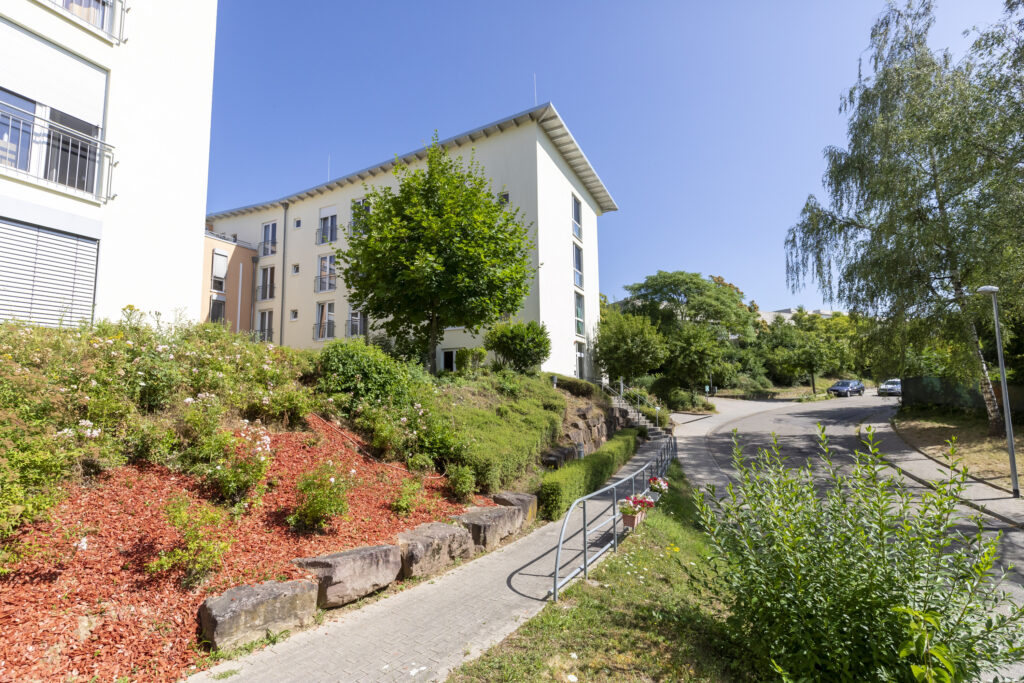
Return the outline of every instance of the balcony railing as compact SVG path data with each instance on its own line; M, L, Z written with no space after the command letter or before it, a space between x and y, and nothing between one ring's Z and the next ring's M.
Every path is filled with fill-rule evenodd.
M318 340L333 339L335 336L335 322L333 321L314 324L313 329L313 339Z
M56 186L89 195L100 201L106 201L112 197L110 190L110 177L113 166L113 148L100 140L4 102L0 107L0 169L40 180L45 184Z
M256 295L258 300L266 300L274 298L275 292L275 286L273 282L269 284L265 284L257 285L256 290Z
M98 29L114 40L119 42L123 40L123 28L126 9L124 0L49 0L50 3L62 9L80 21Z
M328 274L314 277L314 293L320 293L330 291L335 291L337 288L337 274Z
M338 240L338 231L336 227L332 230L318 229L314 234L316 246L335 242Z
M256 341L269 342L273 342L273 331L271 327L266 329L261 329L253 331L253 337Z
M365 336L367 333L367 318L361 315L357 317L350 317L347 321L347 332L349 337L354 337Z
M276 239L271 241L263 241L258 243L257 248L257 252L260 257L268 256L276 254Z

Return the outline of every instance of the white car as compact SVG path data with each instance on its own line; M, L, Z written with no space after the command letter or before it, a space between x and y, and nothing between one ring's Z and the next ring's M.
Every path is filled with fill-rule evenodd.
M877 394L880 396L902 396L902 387L900 379L889 379L882 383L878 387Z

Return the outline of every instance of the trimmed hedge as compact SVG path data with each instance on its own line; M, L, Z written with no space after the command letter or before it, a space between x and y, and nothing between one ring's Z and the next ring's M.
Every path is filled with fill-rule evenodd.
M670 411L663 408L662 410L658 411L653 408L641 404L640 411L651 423L663 428L668 426L670 419L669 415Z
M590 382L581 379L558 374L556 375L558 388L560 388L575 396L582 398L593 398L597 389L596 385Z
M598 489L635 453L637 429L622 429L605 444L595 452L581 460L573 461L557 470L546 473L543 477L538 496L540 515L546 519L555 520L565 513L571 503L578 498Z

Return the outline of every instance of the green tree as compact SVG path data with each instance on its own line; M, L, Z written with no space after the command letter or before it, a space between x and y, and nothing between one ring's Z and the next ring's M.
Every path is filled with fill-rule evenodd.
M743 301L743 292L720 277L705 278L698 273L659 271L642 282L625 286L630 295L623 307L627 312L645 315L654 323L662 334L668 336L688 322L718 327L726 333L744 338L753 338L754 326L757 316Z
M530 261L531 239L518 210L498 199L478 163L471 159L466 165L438 144L436 136L427 153L426 167L413 170L399 163L393 171L398 187L367 187L365 203L353 205L354 229L346 249L338 249L339 259L345 264L344 279L352 306L364 312L392 337L412 339L428 351L428 367L436 373L436 349L445 327L464 327L472 333L518 311L534 274Z
M521 373L525 373L541 365L550 355L551 344L549 334L544 324L533 321L527 322L508 322L497 324L487 331L484 340L484 348L495 353L501 361Z
M643 375L660 366L666 358L667 350L664 338L660 335L647 317L623 313L609 306L604 312L598 328L594 346L594 358L598 366L612 378L622 378L630 382L637 377Z
M811 195L786 240L788 281L795 292L808 278L816 281L827 299L842 301L853 309L876 314L882 323L912 320L928 321L917 329L956 342L971 361L970 374L980 380L992 431L1002 430L1002 422L975 324L983 303L972 292L1002 270L1018 241L1019 229L1009 229L1002 200L994 190L1008 186L1008 166L981 146L990 139L994 113L970 59L955 64L948 52L934 53L926 44L932 17L930 0L921 0L902 9L892 5L873 27L870 75L860 77L843 101L842 109L849 115L847 148L826 148L828 206Z

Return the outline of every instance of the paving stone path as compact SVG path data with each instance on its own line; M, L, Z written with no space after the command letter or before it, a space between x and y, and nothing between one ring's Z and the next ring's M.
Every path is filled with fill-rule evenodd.
M215 680L212 676L230 670L239 670L227 680L281 683L291 681L442 681L450 671L496 644L543 608L550 596L555 560L555 549L562 526L561 520L543 525L521 539L427 581L362 608L344 613L316 628L294 634L289 639L240 659L226 662L189 678L189 683ZM560 563L562 576L581 564L582 554L582 514L577 512L571 516ZM665 441L652 441L643 445L635 456L615 475L615 479L628 478L654 458ZM588 506L588 515L595 520L611 513L610 500ZM604 545L611 537L607 534L588 540L590 549Z

